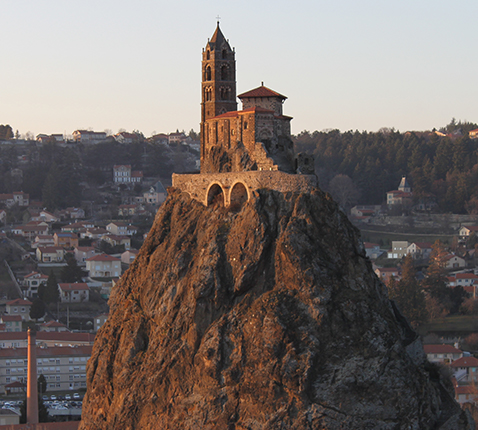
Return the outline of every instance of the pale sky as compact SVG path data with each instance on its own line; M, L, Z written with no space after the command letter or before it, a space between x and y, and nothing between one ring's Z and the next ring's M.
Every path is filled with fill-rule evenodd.
M287 96L283 113L293 117L292 132L330 129L375 131L383 127L393 127L401 131L429 129L446 125L453 118L478 122L478 65L476 20L478 16L478 1L474 0L294 0L244 0L238 1L218 0L1 0L0 124L9 124L21 133L71 133L77 129L142 131L146 137L153 132L169 133L178 129L199 131L200 107L201 52L215 29L218 14L222 31L236 51L237 94L258 87L263 80L266 86Z

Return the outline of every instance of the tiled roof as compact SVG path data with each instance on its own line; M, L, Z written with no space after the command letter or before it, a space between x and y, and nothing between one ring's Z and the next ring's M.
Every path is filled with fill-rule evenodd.
M81 345L72 347L68 346L41 347L36 347L36 353L37 357L64 356L79 356L84 355L88 356L91 355L92 345ZM27 348L5 348L0 350L0 357L27 357ZM37 332L37 339L39 333L49 333L47 332Z
M22 321L22 319L21 315L2 315L1 317L4 323L5 322L9 322Z
M94 334L86 333L57 332L36 332L36 338L37 342L48 341L56 342L61 343L74 343L78 342L87 343L93 343L95 336ZM0 332L0 341L5 342L3 341L27 340L27 331L21 332Z
M90 289L86 283L59 283L59 286L61 290L66 291L76 291L81 290L86 291Z
M6 305L13 306L31 306L32 304L33 303L28 300L20 299L16 299L6 303Z
M443 354L447 353L460 354L462 353L462 351L450 345L438 344L429 344L427 345L423 345L424 352L427 354Z
M121 261L121 260L117 258L107 254L98 254L100 255L93 256L85 260L88 261Z
M238 95L238 98L242 99L243 98L253 98L274 97L278 97L282 99L287 99L287 97L268 88L263 85L261 85L261 86L257 88Z
M450 364L451 367L455 367L459 368L464 367L478 367L478 360L474 357L463 357L459 359L454 361Z

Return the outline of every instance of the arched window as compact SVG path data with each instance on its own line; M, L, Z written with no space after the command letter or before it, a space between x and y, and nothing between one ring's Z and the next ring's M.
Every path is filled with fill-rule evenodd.
M209 66L207 66L205 70L205 79L206 81L210 81L211 79L211 67Z
M221 80L228 80L228 67L225 65L224 64L221 68Z
M207 50L206 55L206 59L209 60L210 60L210 52L211 51Z
M222 52L222 59L227 59L227 51L225 48Z

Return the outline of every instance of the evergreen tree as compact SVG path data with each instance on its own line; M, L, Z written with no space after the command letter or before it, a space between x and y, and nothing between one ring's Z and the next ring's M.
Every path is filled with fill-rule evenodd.
M60 275L62 281L66 283L73 283L82 281L83 273L82 269L78 265L74 255L70 253L66 253L65 258L67 265L62 268Z
M52 269L49 276L46 285L41 285L39 289L39 296L46 304L53 303L57 303L60 297L59 296L58 283L55 275Z
M37 319L42 318L45 314L45 305L43 301L39 298L35 298L32 303L32 305L30 309L30 318L37 320Z

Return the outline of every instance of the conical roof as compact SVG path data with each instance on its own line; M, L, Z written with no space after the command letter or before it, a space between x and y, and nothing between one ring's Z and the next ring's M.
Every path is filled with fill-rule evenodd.
M224 43L229 50L231 49L219 26L219 22L218 21L216 29L211 39L209 40L208 45L211 50L214 50L221 47Z

